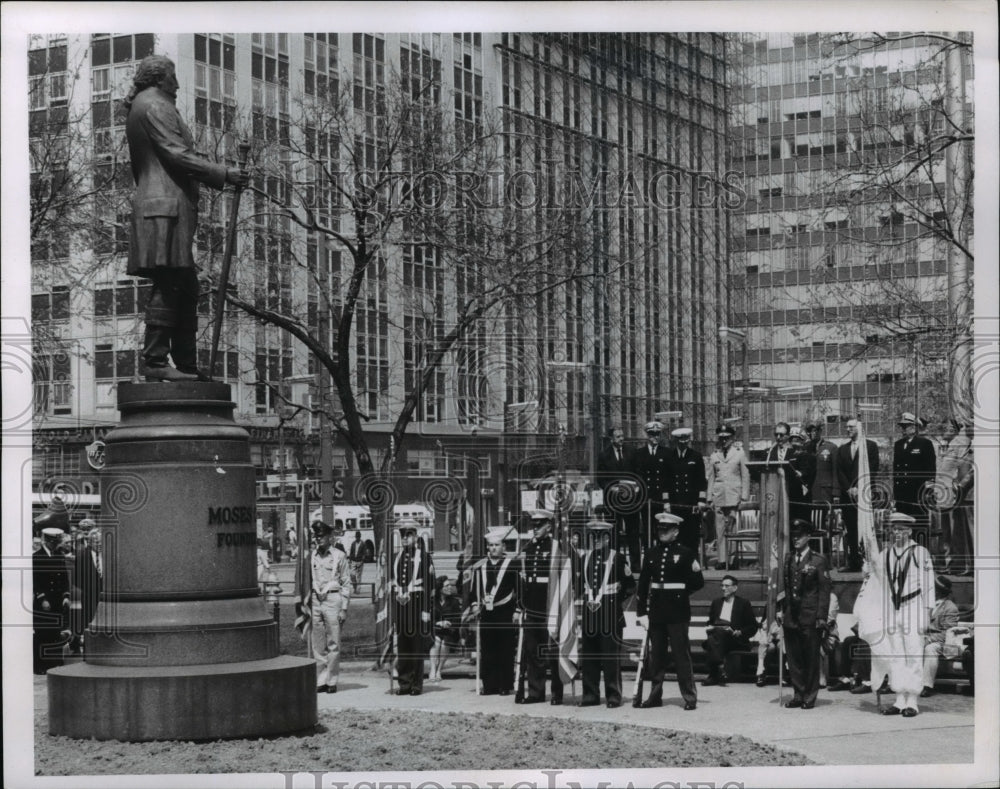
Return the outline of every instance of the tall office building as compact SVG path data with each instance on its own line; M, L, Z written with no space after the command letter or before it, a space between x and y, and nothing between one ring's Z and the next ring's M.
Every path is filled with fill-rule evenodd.
M963 377L953 362L967 345L971 271L972 201L971 153L972 107L970 40L902 33L835 38L825 34L743 34L732 46L733 168L745 173L747 201L733 232L733 324L747 339L731 344L734 411L748 412L753 448L766 447L774 422L826 418L830 437L843 436L840 422L861 411L883 447L891 446L899 413L909 410L938 421L962 410L952 402L952 381Z
M383 141L378 131L394 83L425 86L426 117L446 118L448 133L467 141L496 119L501 145L496 165L498 212L515 207L512 230L544 251L544 226L579 200L580 234L571 254L580 277L562 284L556 275L565 260L553 261L552 282L526 282L523 300L508 299L463 336L430 379L399 454L396 470L407 477L464 476L470 458L479 464L486 512L514 501L509 491L530 434L536 446L550 446L562 424L568 435L568 464L587 467L598 434L619 423L633 437L656 412L679 412L701 441L709 438L725 408L727 372L717 329L728 313L728 222L737 189L726 179L727 133L726 38L716 34L260 34L36 36L30 48L33 234L32 312L36 342L35 480L89 475L83 448L116 422L115 385L138 374L144 283L124 275L131 186L121 106L137 62L152 51L170 56L177 63L179 109L206 154L235 165L239 138L251 139L255 153L254 187L242 200L234 278L239 294L261 307L301 318L312 335L328 339L349 284L351 257L343 244L304 229L274 207L302 201L326 226L351 237L352 217L327 184L307 181L319 166L342 167L348 145L377 161ZM454 322L456 305L477 294L476 260L454 267L428 239L395 235L364 277L353 330L351 372L373 457L390 451L389 430L424 363L422 341ZM317 403L315 362L287 332L227 310L219 372L232 385L239 421L250 429L261 480L312 475L317 464L317 420L292 406ZM215 277L233 197L204 189L196 255L203 274ZM327 119L339 112L360 130L352 140L305 120L304 108L325 102ZM351 475L354 462L339 439L333 447L335 473ZM203 363L207 355L211 310L206 298L201 307ZM46 202L61 191L72 198L56 212ZM527 184L535 202L521 204Z

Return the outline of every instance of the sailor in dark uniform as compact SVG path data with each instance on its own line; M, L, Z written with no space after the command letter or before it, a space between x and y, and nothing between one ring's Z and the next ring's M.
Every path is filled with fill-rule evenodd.
M620 650L624 625L623 605L632 593L635 583L627 568L626 558L612 547L612 524L601 521L591 521L586 526L593 545L582 557L578 583L578 596L583 602L581 621L581 645L583 696L581 706L595 706L600 704L600 678L603 670L607 708L621 707Z
M674 661L685 710L695 710L697 702L697 693L693 673L688 633L691 617L689 595L704 586L704 580L700 566L693 551L676 541L684 518L670 513L657 514L658 542L648 552L640 575L637 594L637 623L649 630L648 666L651 683L649 698L641 704L642 709L662 706L662 687L667 665L667 648L669 644Z
M476 567L472 585L473 609L479 620L480 658L480 676L482 683L482 695L510 695L514 685L513 667L516 633L513 621L517 603L517 565L511 556L505 555L503 540L508 529L498 528L487 532L487 558Z

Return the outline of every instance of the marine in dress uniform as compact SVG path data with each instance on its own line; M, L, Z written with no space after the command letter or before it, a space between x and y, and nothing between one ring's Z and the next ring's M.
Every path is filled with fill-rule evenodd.
M314 658L317 664L317 692L336 693L339 674L341 627L346 618L352 589L349 561L345 553L339 548L331 545L334 528L322 521L315 521L310 525L316 547L311 556L312 584L312 645Z
M495 529L487 533L487 557L476 569L472 584L473 610L479 619L480 657L480 675L483 695L509 695L515 686L513 673L516 630L513 621L517 605L517 588L518 568L512 557L505 554L503 539L507 529Z
M41 529L42 545L32 556L33 583L33 669L35 674L45 674L47 670L63 664L62 648L69 639L64 631L67 626L64 615L64 604L68 601L70 592L69 568L66 557L59 549L64 533L62 529L55 527Z
M697 692L694 680L688 632L691 617L689 595L704 586L703 574L693 551L678 542L677 538L683 519L671 513L660 513L657 517L658 541L647 553L639 580L637 594L637 620L640 626L648 628L649 645L647 666L651 680L650 694L647 700L641 703L642 708L658 707L662 705L663 681L667 666L667 649L669 645L676 668L679 688L684 701L684 710L695 710L697 703Z
M641 538L640 533L642 522L640 512L642 505L639 492L641 486L635 473L632 453L624 445L624 431L616 427L611 432L611 446L600 453L597 459L598 484L602 487L605 508L623 540L619 539L619 543L628 553L628 559L631 571L637 576L641 566Z
M733 446L734 430L728 425L722 425L716 431L719 447L710 455L706 472L706 488L710 503L715 511L716 544L719 569L727 567L728 557L726 542L726 531L728 522L734 517L741 503L748 500L750 495L750 476L745 452Z
M931 613L935 603L933 563L929 552L911 539L911 530L916 520L908 514L895 512L889 516L892 543L883 550L878 558L883 574L883 588L886 599L883 603L885 637L887 641L887 649L881 651L884 656L876 662L873 658L873 677L881 677L881 664L886 666L890 688L897 694L895 705L882 709L882 714L915 717L918 713L918 699L923 687L923 659L924 635L928 630Z
M612 524L600 521L591 521L586 527L593 546L582 556L577 591L583 605L581 617L581 646L583 695L581 706L594 706L600 703L600 679L603 670L606 702L609 708L620 707L622 702L620 656L624 623L623 605L633 592L635 583L627 568L624 556L612 547Z
M636 450L632 457L634 473L641 483L641 514L643 529L642 540L644 544L649 542L656 515L663 511L669 494L668 481L668 449L660 444L660 438L664 425L658 421L650 421L645 426L647 440L646 445Z
M532 539L524 550L521 560L518 597L518 610L523 630L523 640L521 660L527 683L527 690L521 703L544 703L546 671L551 675L551 704L558 705L563 703L563 685L558 666L558 646L548 631L548 602L553 544L551 530L555 515L548 510L535 510L530 515L534 533Z
M929 486L934 482L936 475L936 456L933 443L925 437L918 435L918 419L911 413L903 413L898 423L903 431L903 437L895 442L893 454L893 496L896 511L910 515L921 525L926 525L929 521L929 502L923 499L925 486Z
M784 592L779 596L781 623L783 627L790 678L793 689L793 698L784 705L788 708L813 709L818 692L820 676L820 648L827 628L830 603L831 582L825 557L812 551L809 546L812 527L810 521L794 520L790 529L794 548L785 558Z
M675 447L668 450L667 475L668 502L671 512L682 516L683 520L678 541L697 554L701 537L701 513L707 505L707 481L704 457L690 447L693 431L689 428L678 428L671 433L675 441Z
M424 661L428 656L426 645L431 633L431 600L434 587L434 570L430 556L417 545L417 524L413 520L403 519L397 527L402 548L394 557L391 568L391 575L393 599L393 616L397 637L397 668L398 682L397 695L418 695L422 694Z

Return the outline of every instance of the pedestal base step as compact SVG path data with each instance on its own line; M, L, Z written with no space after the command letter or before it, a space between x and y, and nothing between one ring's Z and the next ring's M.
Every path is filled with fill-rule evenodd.
M77 663L48 671L49 734L87 739L131 741L168 740L204 740L274 735L303 731L317 723L316 664L311 660L286 655L264 660L233 663L146 667L112 666Z

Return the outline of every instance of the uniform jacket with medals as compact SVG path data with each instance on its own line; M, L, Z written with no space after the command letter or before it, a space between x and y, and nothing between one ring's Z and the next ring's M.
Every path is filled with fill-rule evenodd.
M474 600L480 605L480 618L483 623L510 623L517 605L518 575L519 563L513 557L504 555L494 564L488 557L481 562L474 572L472 594Z
M666 544L658 542L649 549L639 578L637 596L637 616L648 615L650 624L673 624L690 622L691 616L689 594L704 587L704 578L693 551L675 541Z
M801 562L798 558L798 552L794 550L787 554L785 562L783 609L783 625L787 628L808 628L827 621L830 604L831 582L825 557L809 549Z
M910 439L903 438L895 442L893 457L893 488L895 501L913 504L920 502L921 491L925 484L930 485L936 478L936 458L933 443L923 436L917 435Z
M675 512L678 506L682 509L676 514L684 514L688 512L701 501L704 501L707 488L707 481L705 463L702 454L688 447L682 457L677 448L669 448L667 455L667 490L669 494L669 503Z
M131 275L147 276L159 268L195 268L192 249L198 218L199 180L220 190L225 186L227 167L212 162L194 150L192 136L176 109L174 97L157 87L143 89L134 99L125 122L132 171L136 186L134 198L127 271Z
M521 559L518 592L518 607L526 612L529 617L536 618L547 616L553 541L550 534L533 540L525 548Z
M404 548L393 559L391 571L392 591L397 625L403 632L430 631L430 624L422 622L421 613L426 612L430 615L435 581L433 564L428 553L417 547L412 549Z
M635 583L631 574L627 571L625 556L620 552L612 549L596 548L584 553L580 561L577 579L577 595L582 605L582 630L585 635L622 634L624 627L623 605L634 591Z

